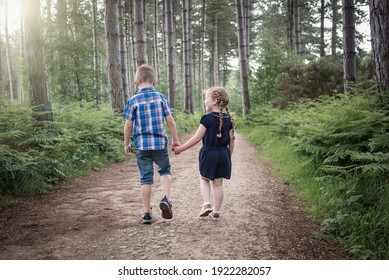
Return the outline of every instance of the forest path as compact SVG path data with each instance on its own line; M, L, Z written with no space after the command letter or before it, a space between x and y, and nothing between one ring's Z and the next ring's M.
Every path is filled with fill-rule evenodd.
M39 197L23 199L17 204L7 209L0 210L0 259L153 259L177 259L181 260L204 259L347 259L348 255L336 245L319 237L317 225L305 216L302 206L294 196L292 188L274 174L270 165L259 158L254 147L239 134L236 134L236 147L232 158L233 166L232 180L224 180L225 197L222 208L222 219L218 222L214 222L209 218L198 219L198 213L202 204L199 188L199 178L197 157L200 144L177 156L171 154L173 184L171 196L174 216L172 220L165 220L161 217L158 205L163 195L159 183L153 185L152 202L154 209L154 224L144 225L140 223L142 205L140 195L139 176L135 158L131 157L128 161L110 166L87 176L80 176L55 186L52 192ZM181 140L182 144L191 135L186 135Z

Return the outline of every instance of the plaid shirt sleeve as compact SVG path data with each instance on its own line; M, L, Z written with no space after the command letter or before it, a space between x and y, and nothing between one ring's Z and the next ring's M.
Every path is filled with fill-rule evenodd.
M161 96L163 108L164 117L166 117L172 114L171 113L170 105L166 96L162 94L161 95Z
M123 113L123 118L129 120L134 121L136 116L135 111L136 113L136 110L134 106L133 107L133 102L130 101L132 100L128 100Z

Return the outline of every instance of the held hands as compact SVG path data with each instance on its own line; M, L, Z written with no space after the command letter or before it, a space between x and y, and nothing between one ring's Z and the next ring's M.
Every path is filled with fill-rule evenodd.
M172 147L172 150L175 154L176 155L180 154L182 151L181 147L179 146L174 146L176 147Z
M171 150L176 154L174 155L179 155L177 154L181 153L180 146L182 145L178 142L174 142L174 140L171 145Z

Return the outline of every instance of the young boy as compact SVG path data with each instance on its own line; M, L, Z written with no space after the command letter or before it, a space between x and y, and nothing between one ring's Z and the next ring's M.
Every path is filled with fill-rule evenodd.
M132 152L130 141L132 133L136 151L136 157L140 175L141 193L144 212L142 216L142 224L150 224L152 221L152 209L150 203L154 172L153 167L153 161L158 165L158 172L161 177L161 183L164 196L159 205L162 212L162 217L168 219L172 219L172 206L169 200L171 185L171 166L169 160L167 144L168 140L164 127L165 118L172 137L172 147L180 145L176 129L176 125L171 113L170 105L165 95L155 91L154 87L156 83L155 70L149 65L144 64L137 68L135 79L135 83L139 89L137 93L132 97L127 102L123 116L126 120L124 128L124 151L129 156Z

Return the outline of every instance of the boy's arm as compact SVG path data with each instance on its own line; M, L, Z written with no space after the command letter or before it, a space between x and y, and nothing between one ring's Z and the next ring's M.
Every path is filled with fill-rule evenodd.
M124 150L125 154L130 155L132 154L132 149L130 143L131 136L133 129L133 122L127 119L124 126Z
M178 134L177 133L176 124L174 119L171 114L166 117L166 121L170 131L172 138L172 147L178 146L181 145L179 142Z

